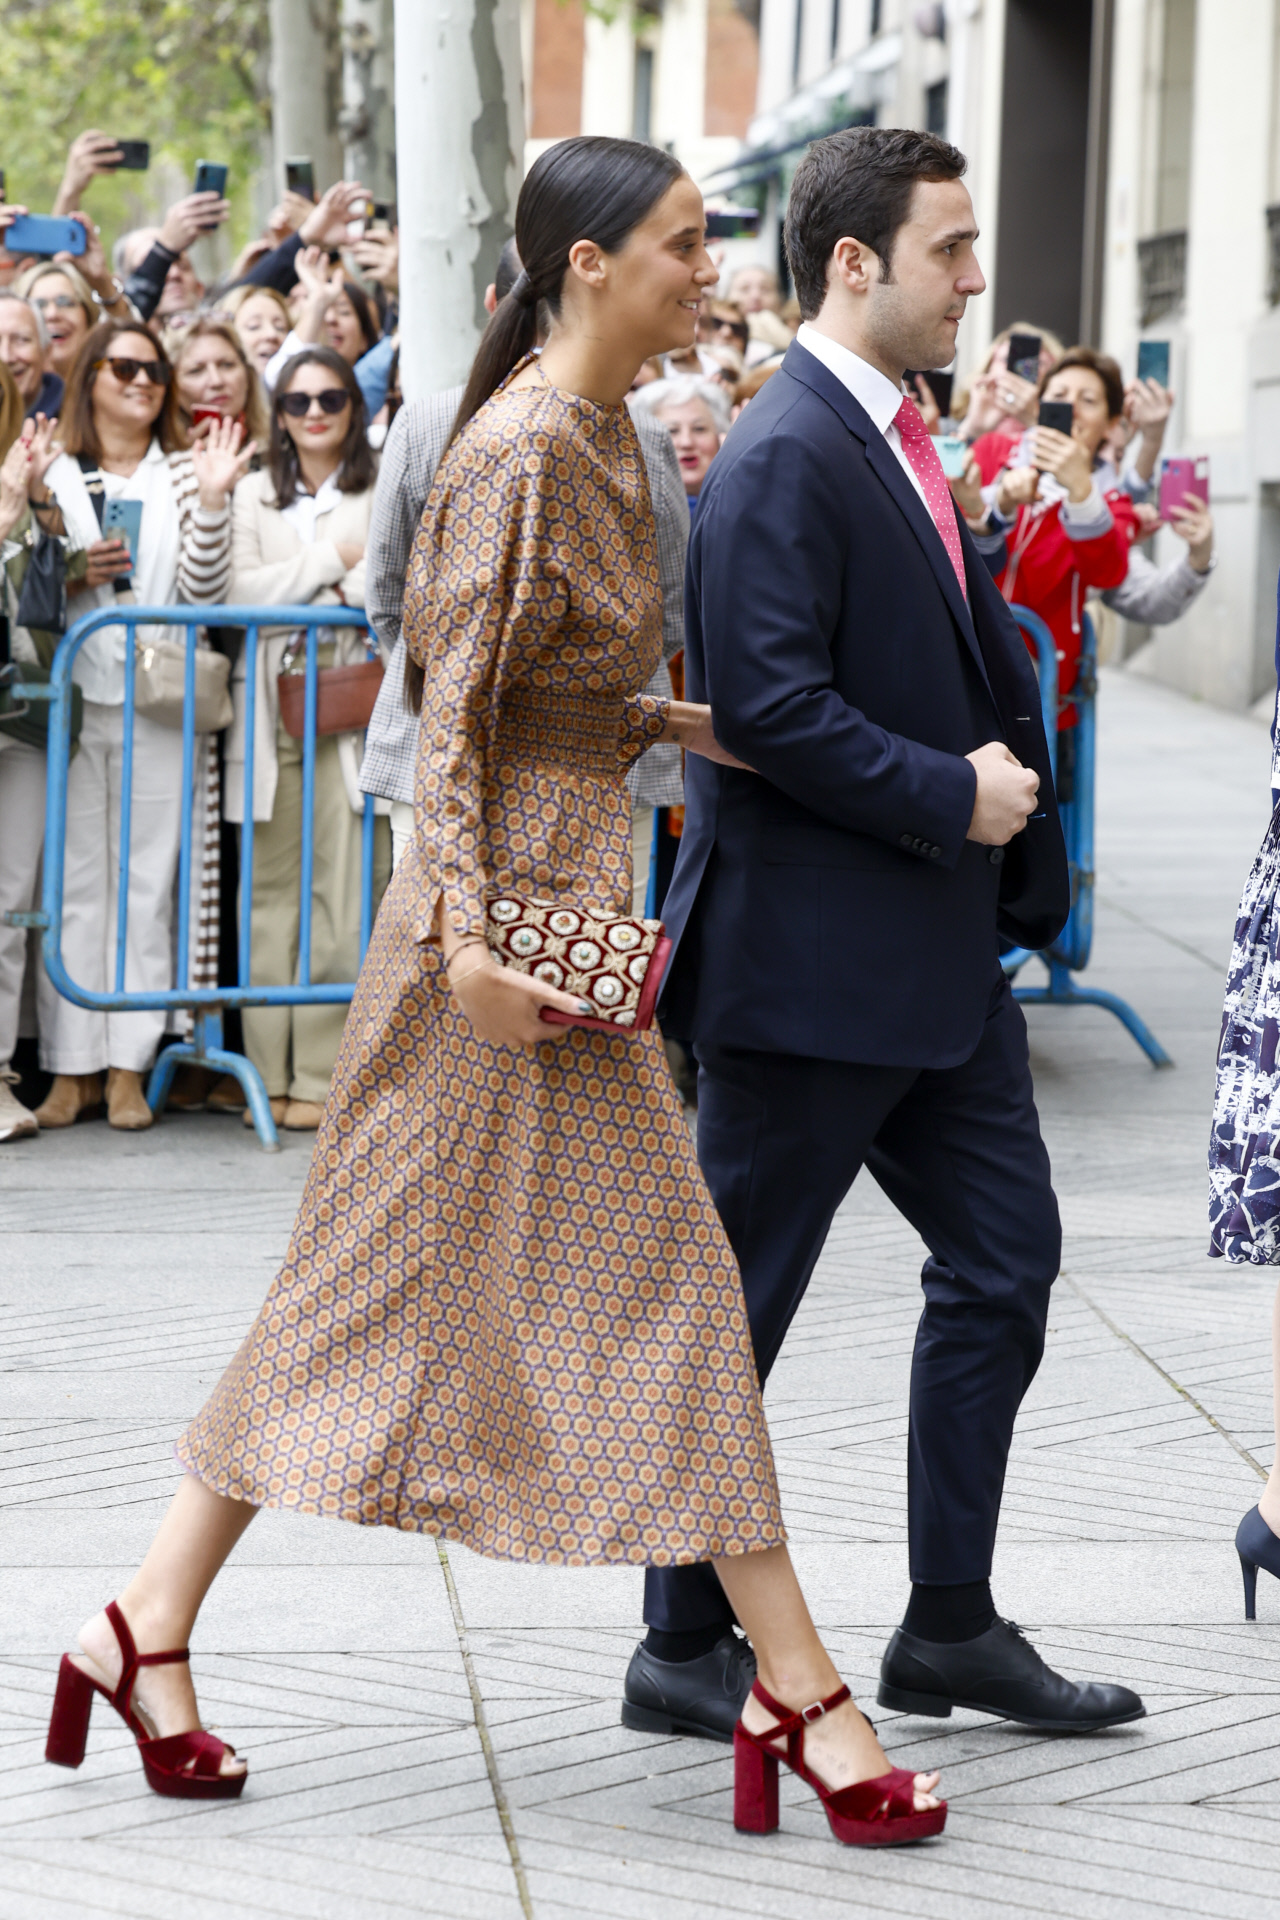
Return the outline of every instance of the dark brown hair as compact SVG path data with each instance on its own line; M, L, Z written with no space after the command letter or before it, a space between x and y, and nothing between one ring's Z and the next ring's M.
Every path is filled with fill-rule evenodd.
M827 295L829 266L835 246L843 238L855 238L878 255L882 281L890 281L894 240L908 218L916 183L957 180L966 171L967 159L958 149L936 135L910 129L863 127L837 131L814 142L799 164L792 184L785 223L785 248L803 320L815 319Z
M159 361L169 374L162 407L151 429L165 455L184 449L189 444L181 423L176 381L171 363L163 347L138 320L107 320L94 327L84 341L71 372L60 415L58 436L69 455L85 454L95 461L101 460L101 448L93 417L93 398L99 362L108 357L135 357L109 355L113 342L129 335L147 343L150 352L145 356Z
M359 284L349 279L343 279L343 291L355 313L364 341L364 350L369 351L381 338L381 330L376 317L373 305L367 293Z
M1114 420L1123 413L1125 397L1123 376L1119 365L1112 357L1087 346L1076 346L1066 351L1046 372L1040 382L1038 391L1042 395L1050 381L1060 372L1071 367L1085 368L1094 372L1100 379L1104 388L1109 418Z
M678 160L661 149L640 142L604 136L580 136L563 139L540 155L524 180L517 203L514 242L521 268L513 284L501 297L482 338L450 436L450 444L536 343L539 306L558 316L570 249L581 240L593 240L605 253L616 253L685 171ZM421 710L424 671L406 654L404 681L406 702L415 714ZM510 241L500 260L494 289L501 289Z
M292 380L301 368L311 363L328 369L346 390L350 400L350 418L335 482L340 492L362 492L374 484L376 464L368 439L363 395L349 364L332 347L306 347L284 364L275 389L266 466L274 485L276 508L283 509L291 505L299 493L300 473L296 446L284 426L279 400L289 391Z

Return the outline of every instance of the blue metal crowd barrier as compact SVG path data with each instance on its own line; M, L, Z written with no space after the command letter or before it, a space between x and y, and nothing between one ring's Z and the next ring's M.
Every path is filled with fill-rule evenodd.
M318 653L325 629L363 629L371 657L378 649L362 610L340 606L128 606L98 609L76 620L57 648L48 685L16 683L10 690L15 699L49 702L47 801L42 907L35 913L8 913L9 923L42 928L44 963L55 990L78 1005L105 1012L156 1009L190 1011L193 1037L162 1050L148 1081L147 1100L154 1114L162 1112L176 1067L185 1062L234 1075L244 1090L259 1139L266 1150L278 1150L278 1138L262 1078L247 1057L223 1047L223 1013L226 1008L343 1003L351 1000L355 982L311 983L312 900ZM68 769L71 755L72 675L77 655L90 634L103 627L126 628L119 871L114 986L108 993L89 990L69 977L61 954ZM134 659L138 626L184 627L186 644L182 798L175 985L163 991L129 990L125 985L134 723ZM245 757L237 985L197 988L188 983L195 746L196 645L200 626L245 629ZM305 630L305 708L297 981L291 984L250 985L251 909L254 856L254 762L259 634L263 627ZM373 925L375 802L366 795L363 814L360 958L362 963Z
M1096 633L1088 613L1082 617L1081 651L1078 675L1069 697L1078 717L1072 732L1075 758L1070 798L1059 803L1070 871L1071 909L1066 926L1051 947L1037 955L1026 949L1014 949L1001 956L1005 972L1014 977L1029 960L1038 956L1050 976L1045 986L1017 985L1014 994L1023 1003L1097 1006L1115 1014L1157 1068L1174 1064L1134 1009L1123 998L1105 990L1079 986L1072 976L1086 968L1091 954L1093 923L1097 668ZM1045 728L1056 779L1059 699L1056 644L1046 623L1030 610L1014 604L1010 611L1035 650Z

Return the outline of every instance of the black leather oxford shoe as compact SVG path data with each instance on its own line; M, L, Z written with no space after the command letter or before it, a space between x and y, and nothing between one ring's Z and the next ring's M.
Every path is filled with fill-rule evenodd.
M636 1648L627 1671L621 1715L622 1724L633 1730L664 1734L686 1734L727 1742L732 1741L734 1728L756 1675L757 1661L749 1643L730 1629L710 1652L688 1662L668 1662L657 1658L641 1643Z
M1049 1667L1014 1622L998 1618L986 1633L956 1645L925 1641L898 1628L883 1655L878 1698L881 1705L910 1713L947 1718L955 1706L976 1710L1039 1729L1078 1732L1094 1731L1145 1717L1146 1708L1138 1694L1123 1686L1068 1681Z

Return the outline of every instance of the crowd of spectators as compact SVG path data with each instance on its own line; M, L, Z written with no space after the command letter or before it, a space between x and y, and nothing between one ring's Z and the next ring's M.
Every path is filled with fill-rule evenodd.
M371 202L359 181L336 182L315 202L289 192L227 274L206 287L190 253L231 211L220 194L193 192L107 250L83 203L94 179L119 164L115 142L92 130L73 142L55 210L84 229L84 252L25 260L0 250L0 592L7 629L0 664L46 676L64 623L119 601L367 606L387 671L367 725L319 737L315 767L311 980L351 980L358 962L364 795L377 801L375 899L412 827L413 687L406 692L400 612L406 556L460 396L443 394L401 410L398 377L398 237L392 222L370 229ZM965 449L951 490L1002 593L1042 614L1054 636L1061 680L1059 788L1070 797L1072 701L1086 600L1094 594L1128 619L1153 625L1181 617L1214 566L1212 516L1194 501L1168 515L1186 553L1160 568L1145 547L1162 517L1152 495L1174 395L1152 380L1127 382L1110 357L1026 322L1002 331L943 411L923 376L913 383L928 429ZM8 713L0 701L0 1141L104 1112L114 1126L141 1130L152 1123L143 1085L167 1022L163 1013L94 1014L55 994L27 934L2 918L36 904L44 829L45 753L39 714ZM781 365L800 318L764 264L734 270L704 303L693 348L643 366L630 398L657 516L664 603L664 656L652 690L679 693L684 550L707 476L733 420ZM67 809L62 951L71 977L90 988L114 984L126 630L106 624L80 650ZM297 977L303 749L281 713L280 676L300 668L296 631L264 628L256 656L250 981L281 985ZM200 645L223 661L227 714L197 738L188 978L198 986L238 979L239 863L245 808L246 646L239 629L207 629ZM181 727L136 696L125 985L164 989L174 981L183 760ZM343 1006L249 1008L232 1034L262 1074L278 1125L316 1127L341 1037ZM634 805L655 812L650 906L660 908L681 830L679 756L658 747L630 775ZM248 1115L237 1082L191 1069L174 1085L173 1104ZM360 634L333 628L319 664L349 665L365 656ZM40 1042L31 1108L18 1098L20 1031ZM138 503L136 552L102 521L111 501ZM488 294L489 311L520 269L509 241ZM1008 363L1014 334L1040 336L1039 366ZM1044 400L1070 406L1071 432L1039 424ZM182 629L140 629L139 648L179 639ZM0 241L23 207L0 203ZM672 1062L686 1090L692 1085L677 1043Z

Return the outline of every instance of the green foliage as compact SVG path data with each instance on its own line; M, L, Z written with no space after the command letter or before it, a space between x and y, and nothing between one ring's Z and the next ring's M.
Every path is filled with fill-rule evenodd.
M6 198L44 213L52 206L71 138L91 126L120 138L147 138L152 146L150 173L120 173L95 179L84 198L108 239L126 226L159 217L165 196L157 167L167 162L189 182L198 157L228 163L234 244L248 237L250 178L261 162L263 133L270 126L270 103L265 82L269 38L268 0L0 0L0 162L6 173Z

